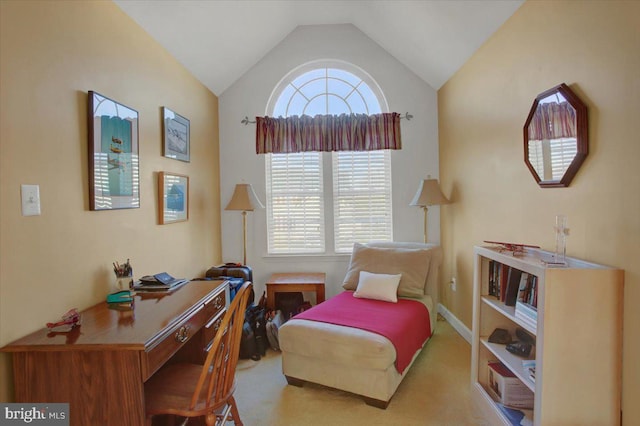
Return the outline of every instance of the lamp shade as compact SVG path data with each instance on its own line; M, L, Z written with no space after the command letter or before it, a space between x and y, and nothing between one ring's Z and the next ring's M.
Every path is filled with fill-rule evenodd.
M231 199L225 208L225 210L247 211L253 211L257 208L264 208L264 207L257 197L251 185L249 184L236 184L233 194Z
M427 206L436 205L449 204L450 202L443 194L436 179L425 179L420 182L419 188L409 206L419 206L423 207Z

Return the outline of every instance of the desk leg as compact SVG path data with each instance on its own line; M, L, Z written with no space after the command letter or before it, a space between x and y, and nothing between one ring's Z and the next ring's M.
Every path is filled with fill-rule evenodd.
M267 285L267 308L271 309L275 309L275 289L273 286Z
M325 286L323 285L316 285L316 304L319 304L325 301Z

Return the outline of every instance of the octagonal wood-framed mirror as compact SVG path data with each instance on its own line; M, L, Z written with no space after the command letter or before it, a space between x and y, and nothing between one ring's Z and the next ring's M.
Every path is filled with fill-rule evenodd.
M588 154L588 125L587 108L584 102L565 84L563 83L539 94L534 101L524 126L524 159L526 164L539 186L543 188L568 187Z

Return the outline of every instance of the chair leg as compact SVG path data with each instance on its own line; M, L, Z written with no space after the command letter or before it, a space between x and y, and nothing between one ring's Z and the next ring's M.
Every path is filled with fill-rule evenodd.
M229 404L231 408L231 412L234 423L235 426L243 426L243 424L240 418L239 411L238 411L235 399L231 396L228 401L228 405Z
M217 417L215 413L210 413L205 416L205 422L207 426L215 426L217 423Z

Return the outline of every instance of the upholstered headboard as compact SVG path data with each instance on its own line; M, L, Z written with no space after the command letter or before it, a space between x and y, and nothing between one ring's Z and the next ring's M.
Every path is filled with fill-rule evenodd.
M431 331L435 332L438 319L438 303L440 303L440 267L442 264L442 247L436 244L405 242L397 242L374 242L366 244L372 247L404 248L406 249L421 249L428 248L431 255L431 259L429 263L429 272L427 272L427 279L424 284L424 294L428 294L433 301L433 309L429 316L431 320Z
M427 243L407 242L371 242L366 245L371 247L392 248L419 249L429 248L431 253L430 265L425 284L425 294L430 295L434 303L434 310L437 311L439 300L439 273L443 255L442 249L439 245ZM435 320L436 313L434 312L432 316L432 321Z

